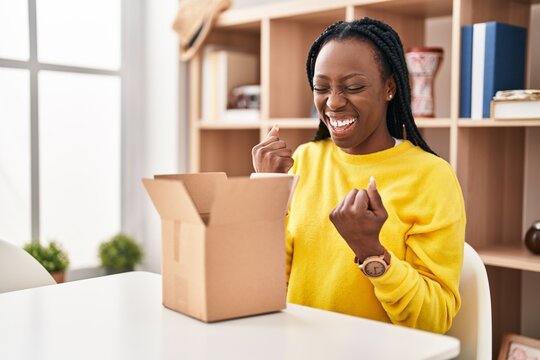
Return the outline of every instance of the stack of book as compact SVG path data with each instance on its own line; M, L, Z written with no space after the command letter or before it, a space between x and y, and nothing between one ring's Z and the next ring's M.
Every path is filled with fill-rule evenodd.
M237 50L213 46L207 46L204 51L203 55L202 78L202 117L204 122L234 121L257 121L259 118L259 108L253 108L252 103L250 103L251 108L236 108L230 102L230 97L234 90L243 89L253 89L253 86L257 87L259 83L259 66L258 57L254 54Z
M527 29L521 27L495 22L489 22L462 26L461 64L460 118L488 118L490 114L490 103L497 91L501 90L524 89L525 75Z
M540 119L540 90L526 89L528 90L521 90L499 91L496 94L491 103L491 117L495 119L521 120Z

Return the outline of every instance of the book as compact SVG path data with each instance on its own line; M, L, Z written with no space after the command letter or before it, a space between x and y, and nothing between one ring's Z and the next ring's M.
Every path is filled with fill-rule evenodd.
M462 64L461 81L460 116L464 117L481 118L489 118L491 101L497 90L519 89L524 87L527 30L522 27L495 22L472 24L472 36L471 29L464 27L464 37L462 41ZM468 74L470 70L470 88L468 84ZM471 48L472 57L466 51ZM470 99L470 115L468 108L469 97ZM467 43L472 40L472 47Z
M229 94L233 88L243 85L251 85L259 83L259 68L257 55L241 51L211 46L207 46L203 54L202 79L202 113L203 121L210 122L223 120L224 114L227 109Z
M471 116L471 90L472 68L472 55L473 33L473 25L462 26L461 33L461 63L460 86L460 118L467 118Z
M540 90L527 89L525 90L498 91L491 103L491 117L495 119L521 120L530 119L540 119Z

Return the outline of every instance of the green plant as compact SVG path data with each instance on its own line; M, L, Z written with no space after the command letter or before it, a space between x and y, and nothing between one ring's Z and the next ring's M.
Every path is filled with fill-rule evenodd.
M50 273L65 271L69 264L69 258L67 254L57 242L51 241L48 246L44 245L39 242L33 242L25 244L23 248L39 262Z
M143 255L143 251L133 238L123 233L119 233L113 237L108 241L101 243L99 247L99 256L101 261L102 267L110 269L120 270L123 269L133 269L135 265L141 262Z

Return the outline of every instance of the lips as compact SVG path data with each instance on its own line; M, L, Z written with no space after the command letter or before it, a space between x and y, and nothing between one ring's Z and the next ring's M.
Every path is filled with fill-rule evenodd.
M356 117L340 117L332 116L327 114L327 125L334 138L335 137L344 137L349 135L359 119Z

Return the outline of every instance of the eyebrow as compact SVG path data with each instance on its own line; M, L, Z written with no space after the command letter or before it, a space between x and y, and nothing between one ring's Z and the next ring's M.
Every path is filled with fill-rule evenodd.
M340 80L347 80L353 77L359 76L365 78L366 78L366 76L360 73L351 73L341 78ZM328 78L330 77L323 75L315 75L314 78L330 79Z

